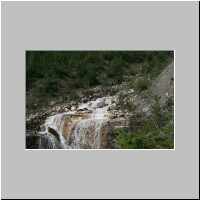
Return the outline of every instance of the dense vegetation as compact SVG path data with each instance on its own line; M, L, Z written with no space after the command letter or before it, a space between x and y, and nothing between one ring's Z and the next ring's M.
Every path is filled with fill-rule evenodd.
M134 112L134 108L132 111L132 115L129 120L130 123L129 128L122 128L115 130L115 134L116 140L115 138L117 148L124 149L158 149L162 148L169 149L174 148L174 111L173 113L174 108L173 99L169 98L164 107L161 107L157 98L156 97L155 102L152 106L152 116L146 117L141 113L139 114Z
M100 85L107 87L112 85L119 84L124 81L127 81L129 76L139 76L143 77L135 83L129 83L137 86L138 90L143 90L147 88L148 80L157 76L163 68L170 60L172 58L173 52L169 51L96 51L26 51L26 82L27 104L27 109L34 109L35 104L37 108L46 104L50 100L54 98L56 99L61 98L65 100L77 99L77 95L76 93L77 89L85 89Z

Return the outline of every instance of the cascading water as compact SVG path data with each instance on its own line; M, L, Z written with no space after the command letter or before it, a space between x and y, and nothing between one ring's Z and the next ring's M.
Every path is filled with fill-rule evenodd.
M56 142L54 136L50 134L46 134L42 135L39 139L39 142L38 147L41 149L45 148L48 149L52 149L59 148L59 146Z
M78 149L83 148L90 148L94 149L96 148L100 148L101 142L101 128L103 124L106 120L104 119L96 119L91 118L87 119L84 119L77 123L77 126L76 124L73 134L74 132L74 139L72 144L72 148Z
M90 101L79 105L76 111L72 112L68 112L60 113L56 115L49 117L45 122L45 131L42 133L48 134L52 134L52 130L57 134L62 148L67 148L76 149L87 148L96 149L101 148L101 129L103 125L109 120L108 113L108 109L111 104L112 97L102 97L104 98L99 98L94 101ZM67 119L66 116L71 116L80 114L81 111L82 117L78 119L72 120L73 128L69 130L71 131L68 137L64 137L64 132L65 124ZM89 112L84 111L90 111Z
M59 113L59 114L52 116L48 117L45 122L44 127L45 125L45 131L40 132L40 134L45 134L50 137L49 138L50 143L54 144L53 145L54 148L55 146L55 138L52 138L52 129L54 132L54 136L57 137L58 137L60 144L61 148L67 148L65 140L62 133L64 121L65 119L66 113Z
M81 104L78 109L84 109L84 108L91 111L91 113L88 117L87 119L80 120L76 125L74 130L73 133L74 137L74 141L72 147L77 149L82 148L88 148L97 149L101 147L101 129L108 119L108 109L111 103L111 97L102 97L104 98L99 98L94 101L91 101L85 104Z

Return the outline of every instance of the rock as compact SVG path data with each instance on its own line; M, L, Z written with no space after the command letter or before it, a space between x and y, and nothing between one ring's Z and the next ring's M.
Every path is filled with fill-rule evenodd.
M60 106L56 106L56 109L55 109L58 113L61 109L61 107Z
M88 108L84 107L86 108L80 108L76 110L82 112L84 111L88 111Z
M150 91L155 95L160 97L160 101L161 105L164 105L168 98L168 97L172 97L174 94L174 75L174 63L172 63L166 67L156 79L155 79L150 88Z
M147 112L150 110L150 107L148 106L145 107L141 110L146 113Z
M89 100L87 99L89 98L85 97L80 100L84 103L85 103Z
M115 115L112 115L111 114L110 119L115 119L119 116Z
M96 107L99 108L105 107L107 104L106 105L105 100L100 101L102 102L97 103Z
M108 111L111 111L112 110L111 105L109 108L108 106Z
M46 128L44 127L46 126L42 125L41 124L40 129L43 133L44 132Z
M101 129L101 142L100 147L101 149L105 149L110 147L110 140L109 136L110 136L112 131L112 127L111 127L110 123L106 123L106 125L105 123Z
M117 115L119 116L117 117L125 117L125 113L121 113Z
M93 97L91 94L89 97L89 101L91 101Z
M59 134L56 132L58 131L56 131L52 128L48 127L48 132L52 134L56 137L58 141L60 141Z
M64 109L65 112L68 112L69 110L66 106Z
M71 109L71 111L75 111L76 107L74 106L72 106Z
M134 89L131 89L126 92L129 94L130 94L134 93Z
M129 120L122 117L120 118L118 118L110 120L110 124L112 127L113 128L123 127L127 127L129 123Z
M49 106L55 105L56 102L54 101L50 101L49 105L51 105Z
M63 106L65 107L65 108L70 110L71 106L72 105L68 104Z

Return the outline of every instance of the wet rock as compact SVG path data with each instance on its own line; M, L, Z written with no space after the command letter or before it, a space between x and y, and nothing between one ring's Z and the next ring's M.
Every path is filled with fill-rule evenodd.
M65 108L69 110L71 109L71 105L69 104L64 106L66 107Z
M44 124L40 126L40 130L43 131L45 131L46 128Z
M111 105L109 108L108 106L108 111L111 111L112 110Z
M113 114L113 115L110 116L110 119L115 119L119 116Z
M59 106L58 107L57 105L56 110L58 113L61 109L61 107Z
M56 130L55 130L52 128L48 127L48 132L54 135L59 142L60 140L59 135Z
M97 108L101 108L106 106L107 104L106 105L105 100L101 100L103 101L98 102L96 106Z
M118 117L125 117L125 113L120 113L119 112Z
M71 111L75 111L76 107L74 106L72 106L71 109Z
M89 111L88 108L84 107L86 108L78 108L77 110L78 112L82 112L87 111L85 112Z
M89 101L90 100L86 97L85 97L80 100L84 103L85 103Z
M127 91L127 94L131 94L134 93L134 89L131 89Z
M64 109L65 112L68 112L69 110L66 106Z

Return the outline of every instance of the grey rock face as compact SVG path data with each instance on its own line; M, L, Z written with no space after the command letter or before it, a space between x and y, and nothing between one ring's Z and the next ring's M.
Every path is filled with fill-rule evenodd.
M153 83L150 89L151 92L155 95L159 97L160 97L160 101L161 105L165 105L164 104L168 98L173 96L174 94L174 63L171 63L171 64L167 66Z

